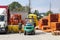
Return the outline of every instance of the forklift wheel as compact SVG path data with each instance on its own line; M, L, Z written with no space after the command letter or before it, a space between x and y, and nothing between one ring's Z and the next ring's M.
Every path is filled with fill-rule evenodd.
M26 31L24 31L24 35L26 35Z
M34 35L35 35L35 32L31 33Z

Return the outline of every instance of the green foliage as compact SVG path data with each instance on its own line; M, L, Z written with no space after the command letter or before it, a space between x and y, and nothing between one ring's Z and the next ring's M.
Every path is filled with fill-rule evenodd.
M17 2L13 2L9 5L9 9L12 11L19 11L17 9L22 7L22 5Z
M24 6L24 10L28 12L29 10L29 6Z
M26 11L27 12L29 8L28 6L22 6L20 3L16 2L12 2L9 6L10 11L16 11L14 12L19 11Z
M44 15L48 16L49 14L53 14L53 12L51 11L49 11Z
M37 16L38 21L42 16L39 15L39 11L37 10L35 10L34 13L34 14L38 15Z
M40 15L39 17L38 15L38 20L44 17Z
M35 10L34 13L35 14L38 16L39 12L38 10Z

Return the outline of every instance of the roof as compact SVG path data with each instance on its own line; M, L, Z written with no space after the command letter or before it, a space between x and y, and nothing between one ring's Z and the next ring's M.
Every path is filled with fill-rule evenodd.
M0 8L4 8L8 9L8 6L0 6Z

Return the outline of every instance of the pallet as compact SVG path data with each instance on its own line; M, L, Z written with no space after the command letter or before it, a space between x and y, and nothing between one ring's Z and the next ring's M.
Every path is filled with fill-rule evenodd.
M52 30L50 29L46 30L42 30L45 32L52 32Z
M52 35L60 35L60 31L54 31L53 33L52 31Z

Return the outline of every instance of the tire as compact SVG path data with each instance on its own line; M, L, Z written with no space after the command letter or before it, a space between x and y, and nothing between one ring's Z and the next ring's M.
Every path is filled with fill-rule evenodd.
M35 31L34 34L35 36Z
M24 35L26 35L26 31L24 31Z
M32 34L35 35L35 31L33 31Z
M5 31L4 34L7 34L7 31Z
M8 26L6 26L5 31L6 35L8 32Z

